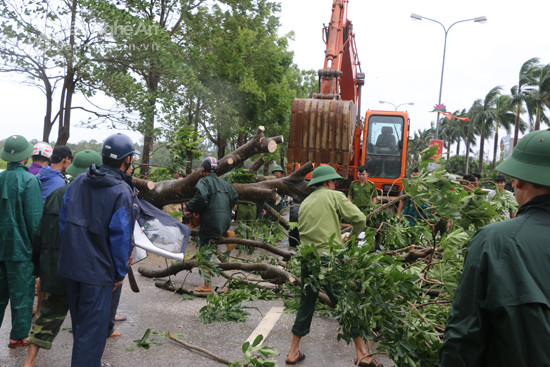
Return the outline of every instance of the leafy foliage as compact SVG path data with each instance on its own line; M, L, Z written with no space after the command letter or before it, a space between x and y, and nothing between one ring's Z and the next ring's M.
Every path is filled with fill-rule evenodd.
M154 332L153 333L151 328L148 328L144 334L141 339L134 340L137 346L146 349L150 349L151 345L162 345L162 343L160 343L152 339L148 340L151 335L151 334L155 335L159 333Z
M199 318L203 323L208 324L214 322L225 321L244 322L249 314L245 309L245 307L242 302L249 298L249 293L245 290L235 290L226 294L219 294L215 292L207 297L207 304L201 308Z
M228 366L231 367L275 367L276 365L275 361L271 360L267 361L264 359L276 357L279 353L275 350L271 348L263 346L258 346L263 339L263 335L259 334L255 339L252 344L246 342L242 345L241 349L244 355L244 359L233 363Z

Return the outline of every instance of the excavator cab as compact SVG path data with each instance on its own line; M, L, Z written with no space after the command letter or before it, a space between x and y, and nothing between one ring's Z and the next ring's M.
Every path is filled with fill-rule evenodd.
M394 111L378 111L368 110L365 119L365 129L363 133L363 150L361 160L361 164L366 165L370 180L374 182L378 189L382 190L386 193L397 194L402 190L401 181L405 174L405 168L408 134L409 118L407 112Z

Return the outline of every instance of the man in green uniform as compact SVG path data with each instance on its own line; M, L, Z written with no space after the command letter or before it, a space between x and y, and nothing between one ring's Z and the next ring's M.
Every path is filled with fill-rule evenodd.
M275 204L275 202L270 200L267 201L267 204L276 211L276 212L281 213L284 207L284 195L279 202L278 204ZM284 173L282 167L278 165L275 165L271 171L271 173L276 177L274 178L279 179L284 177ZM269 212L269 211L265 213L264 218L267 219L274 221L278 221L278 218L273 215Z
M364 213L368 209L376 202L376 198L378 194L377 190L373 182L367 180L368 176L367 168L363 165L358 167L358 180L352 182L349 189L348 195L348 199L360 209Z
M341 232L341 219L353 225L352 235L357 235L363 230L366 224L366 217L360 210L347 199L343 193L335 190L335 180L342 178L331 166L320 166L313 171L312 178L307 186L316 186L316 190L307 197L300 206L298 226L300 234L301 245L314 245L320 254L331 252L330 242L332 235L337 234L332 241L336 244L342 244ZM295 364L305 359L305 355L299 351L299 345L302 337L309 333L312 319L318 294L310 287L305 287L302 293L299 307L292 330L293 336L286 362L288 364ZM356 361L367 354L364 342L360 335L360 331L351 329L356 351ZM303 262L301 274L303 287L307 278L311 277L311 273L306 263ZM330 285L324 285L324 289L334 305L338 300L332 291ZM362 360L360 366L376 366L375 362L368 356Z
M186 205L188 210L192 212L198 212L200 215L200 227L199 229L200 247L207 245L211 239L217 238L221 238L229 228L232 218L232 210L238 200L238 195L234 188L228 183L217 176L216 172L218 165L218 161L213 157L208 157L202 161L202 177L198 182L195 188L195 195ZM212 293L214 288L205 280L204 285L195 288L194 292Z
M550 225L550 130L530 132L520 140L510 157L498 166L496 170L512 177L516 199L520 207L516 218L486 226L476 233L470 242L462 276L458 286L444 335L444 344L440 351L440 366L446 367L461 366L505 367L510 366L550 366L550 275Z
M8 162L6 171L0 173L0 327L4 316L5 309L9 301L11 305L12 328L8 347L13 348L29 345L26 339L30 330L33 310L34 288L33 266L31 261L32 245L32 239L41 217L43 204L40 184L38 180L33 174L29 173L26 164L33 151L33 147L23 136L13 135L6 140L4 147L0 153L0 158Z

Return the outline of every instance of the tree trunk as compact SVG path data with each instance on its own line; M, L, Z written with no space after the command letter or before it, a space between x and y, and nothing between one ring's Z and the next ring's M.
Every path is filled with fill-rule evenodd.
M456 154L457 156L460 155L460 150L461 140L459 137L457 140Z
M147 111L144 117L144 124L143 128L144 142L141 160L140 171L140 177L145 178L149 176L150 172L149 160L153 151L154 141L154 135L156 111L156 103L157 99L155 95L159 85L160 77L158 72L151 72L148 76L146 82L150 94Z
M53 92L51 84L48 78L44 76L43 80L46 99L46 110L44 118L43 129L43 134L42 141L49 142L49 138L54 122L52 122L53 98Z
M465 174L468 174L469 170L469 162L470 144L470 138L468 135L466 142L466 152L465 169Z
M480 149L479 160L478 164L479 168L478 173L481 175L482 170L483 166L484 148L484 142L485 138L483 130L482 130L481 134Z
M538 107L537 105L536 113L535 130L540 130L541 112L542 109L540 105Z
M493 169L496 165L496 159L498 147L499 142L498 141L499 136L498 131L499 126L498 121L497 121L496 125L494 141L493 157L493 161L492 165Z
M76 20L77 0L73 0L70 7L71 15L71 19L69 43L69 53L65 57L67 64L67 69L64 81L60 103L58 136L56 145L66 145L67 142L70 136L70 131L72 100L76 86L76 76L74 64L75 48L75 26Z
M518 102L516 108L515 124L514 131L514 139L513 146L514 148L517 143L518 139L519 128L519 124L520 114L519 116L521 104L522 103Z

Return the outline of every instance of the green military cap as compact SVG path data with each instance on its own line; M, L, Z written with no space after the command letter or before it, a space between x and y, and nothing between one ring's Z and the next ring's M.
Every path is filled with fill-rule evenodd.
M330 180L341 179L342 177L337 173L333 167L324 165L315 168L312 174L312 178L307 187Z
M0 153L0 157L7 162L18 162L30 157L33 151L33 145L28 142L23 136L17 135L13 135L5 140L4 147Z
M537 130L528 134L520 140L514 149L512 155L496 167L496 170L512 177L525 181L545 186L550 186L550 130Z
M90 150L85 150L76 154L71 164L67 169L67 173L74 177L75 177L81 173L85 172L89 166L93 164L100 165L102 162L102 158L100 154L94 151Z
M271 173L273 173L277 171L284 172L281 166L277 165L276 165L272 168Z

